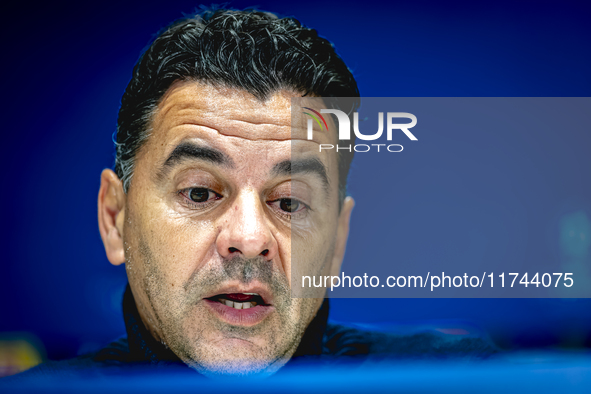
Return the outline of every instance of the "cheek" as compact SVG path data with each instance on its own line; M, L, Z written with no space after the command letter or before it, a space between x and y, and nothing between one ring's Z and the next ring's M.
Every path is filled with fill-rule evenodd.
M325 291L324 287L311 287L308 285L304 285L304 276L312 278L322 277L329 274L333 259L335 247L335 242L334 237L318 238L311 242L304 242L301 240L294 240L292 245L291 266L290 284L293 297L313 297L311 298L323 297Z
M334 243L336 238L337 226L336 220L333 219L333 215L325 214L315 218L313 225L303 231L299 229L292 230L290 239L291 249L292 264L295 264L295 261L308 261L322 259ZM291 268L296 269L295 265Z
M281 270L287 278L289 283L291 271L291 237L290 232L275 231L273 235L277 243L278 247L278 260L277 268Z
M143 223L139 232L139 238L145 245L138 245L140 251L149 250L150 256L144 255L141 259L146 268L146 274L157 271L166 286L180 288L190 279L192 275L215 257L216 226L211 221L200 221L172 214L165 209L151 209L151 214Z

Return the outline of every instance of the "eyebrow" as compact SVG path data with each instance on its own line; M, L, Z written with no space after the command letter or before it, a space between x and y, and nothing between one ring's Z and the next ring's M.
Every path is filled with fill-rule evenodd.
M229 156L219 150L208 147L201 146L193 142L182 142L174 148L174 149L163 164L158 175L164 176L176 165L185 160L199 160L208 162L214 164L230 167L234 166L233 162Z
M309 173L314 174L320 178L326 190L328 190L330 184L325 166L318 158L308 158L310 159L292 160L288 160L278 163L273 167L272 172L275 176L289 176L294 174Z
M185 160L200 160L219 165L234 168L234 164L231 158L219 150L208 147L201 146L193 142L183 142L178 145L174 149L163 164L158 174L158 177L163 177L176 165ZM294 174L298 174L307 173L314 174L320 178L326 190L328 190L330 185L327 173L326 166L317 158L309 158L298 160L287 160L277 163L271 171L274 176L290 176Z

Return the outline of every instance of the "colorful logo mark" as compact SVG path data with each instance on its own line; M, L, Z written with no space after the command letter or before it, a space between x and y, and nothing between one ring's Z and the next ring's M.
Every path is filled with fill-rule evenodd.
M324 129L328 130L327 124L323 116L317 111L308 107L304 107L302 108L310 111L314 113L313 114L304 111L303 113L310 116L317 122L321 129L321 131L324 131ZM318 117L323 121L324 127L318 118Z

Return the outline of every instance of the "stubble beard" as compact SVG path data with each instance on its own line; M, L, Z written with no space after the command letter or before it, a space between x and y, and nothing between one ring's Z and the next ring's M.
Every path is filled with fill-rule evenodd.
M140 235L136 248L126 247L126 265L130 283L139 284L139 290L145 294L148 304L137 309L148 309L140 314L150 332L169 348L188 366L208 376L234 375L271 374L284 365L295 351L309 323L315 315L319 305L318 300L292 298L288 280L273 263L261 257L247 259L239 255L230 259L206 264L192 275L182 286L169 286L161 267L166 267L161 256L156 255ZM254 280L268 286L273 296L275 311L261 322L251 327L232 325L221 320L206 306L203 296L214 292L230 281L248 284ZM142 270L138 271L138 262L142 263Z

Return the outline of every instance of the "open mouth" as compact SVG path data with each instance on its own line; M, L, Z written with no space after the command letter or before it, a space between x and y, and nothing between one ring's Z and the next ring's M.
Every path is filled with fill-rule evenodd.
M256 293L232 293L228 294L221 294L211 297L207 298L208 300L221 303L229 307L236 309L247 309L252 308L258 306L268 306L260 295Z
M228 323L233 325L252 326L260 323L276 309L270 302L271 296L263 290L258 292L231 292L235 289L229 289L224 292L203 299L205 303L218 318Z

